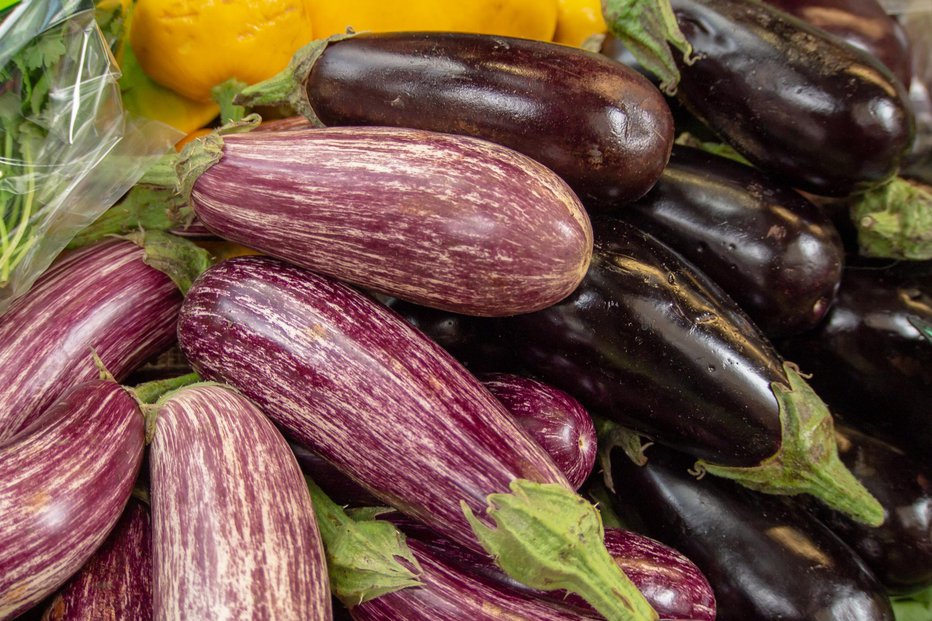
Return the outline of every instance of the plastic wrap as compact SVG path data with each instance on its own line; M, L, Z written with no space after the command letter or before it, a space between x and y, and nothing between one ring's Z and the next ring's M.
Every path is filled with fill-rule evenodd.
M118 84L119 70L94 18L94 4L86 0L31 0L15 7L0 24L0 313L6 310L12 300L24 293L77 232L111 206L137 181L144 171L180 137L178 132L163 124L128 117L122 106Z

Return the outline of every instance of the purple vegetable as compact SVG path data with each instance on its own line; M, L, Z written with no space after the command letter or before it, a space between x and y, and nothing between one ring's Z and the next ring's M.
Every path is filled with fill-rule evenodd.
M567 296L584 277L592 249L591 227L579 199L557 175L526 156L478 139L415 130L384 128L334 128L208 136L191 144L182 155L183 164L199 157L214 157L184 180L192 189L189 202L200 221L217 235L311 269L378 291L427 305L475 315L507 315L544 308Z
M200 385L177 391L159 405L150 455L153 536L154 620L231 618L274 621L331 619L331 603L324 554L306 485L287 443L259 410L244 397L224 386Z
M144 443L144 421L136 400L124 389L113 381L94 380L82 383L67 391L30 426L0 446L0 620L12 619L49 595L80 569L102 543L119 518L130 496L142 458Z
M303 473L310 477L327 495L342 506L366 507L379 506L381 502L365 489L340 471L315 452L295 442L289 442L290 446Z
M592 419L579 402L566 393L536 380L508 374L490 374L479 376L480 381L506 408L518 422L547 452L567 478L574 489L579 489L592 471L597 451L597 438Z
M26 295L15 302L0 319L0 429L0 445L32 422L68 388L99 375L90 353L95 350L111 374L119 381L148 359L169 347L175 339L175 324L182 297L169 277L143 262L144 250L130 241L106 241L69 254L43 275Z
M152 621L151 526L148 505L131 499L122 516L106 541L83 567L54 598L44 613L43 621Z

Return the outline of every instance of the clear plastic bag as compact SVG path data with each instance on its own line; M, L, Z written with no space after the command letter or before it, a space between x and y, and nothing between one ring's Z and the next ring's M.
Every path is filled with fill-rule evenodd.
M31 0L14 8L0 24L0 313L27 290L77 232L115 203L139 178L147 168L179 138L179 132L163 124L128 117L123 110L118 83L119 70L95 21L93 3L86 0Z

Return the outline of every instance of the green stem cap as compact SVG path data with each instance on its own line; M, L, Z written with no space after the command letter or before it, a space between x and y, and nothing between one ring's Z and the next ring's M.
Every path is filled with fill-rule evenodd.
M508 575L532 588L544 590L562 589L576 593L582 597L609 621L652 621L658 619L657 613L617 565L605 548L603 524L598 510L583 498L561 485L536 483L516 478L510 485L511 493L489 495L486 515L496 523L494 528L487 526L474 515L464 501L460 504L479 541Z
M181 388L201 381L200 376L194 372L177 377L152 381L140 384L134 387L132 391L139 403L146 404L154 404L163 395Z
M153 230L149 231L143 230L125 236L144 249L144 263L168 275L183 294L187 293L196 278L210 267L212 260L208 252L190 241L162 231Z
M851 206L850 211L851 217L858 230L858 241L861 255L872 257L913 260L932 260L932 188L923 184L897 177L886 183L859 196Z

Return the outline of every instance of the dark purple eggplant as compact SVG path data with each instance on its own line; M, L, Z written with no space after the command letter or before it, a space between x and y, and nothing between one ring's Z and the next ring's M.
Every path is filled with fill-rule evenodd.
M175 341L175 326L182 297L170 278L144 262L145 251L132 242L110 240L66 255L41 277L27 294L15 302L0 320L0 444L31 423L68 388L98 376L99 372L91 357L95 351L109 372L119 381L148 359L169 347Z
M228 618L273 621L330 621L331 603L325 557L307 487L286 441L259 409L240 394L222 385L195 385L170 394L157 404L150 458L153 558L153 620Z
M554 462L566 476L572 487L578 490L592 472L597 452L597 437L592 419L579 402L565 392L533 379L509 374L488 374L477 376L483 385L505 406L508 411L539 445L545 449Z
M810 382L832 407L848 419L872 426L884 434L897 439L928 464L932 461L932 394L932 344L919 328L919 322L932 323L932 270L849 268L845 271L835 305L818 331L782 340L777 344L782 354L796 361L812 375Z
M179 321L179 342L192 367L205 378L224 382L243 392L294 439L312 449L382 500L478 552L493 544L493 536L533 537L540 519L576 519L572 546L565 540L545 549L531 544L532 553L559 555L559 561L548 559L568 586L575 575L588 582L575 584L593 605L620 619L653 619L649 606L613 563L602 545L601 526L593 507L573 493L564 475L548 456L479 382L440 348L385 307L338 282L267 257L245 257L228 260L205 272L186 295ZM530 504L517 531L509 521L514 502ZM524 542L514 542L504 565L523 558ZM496 522L498 529L489 532L477 524L476 513ZM577 573L563 577L563 569Z
M637 72L597 54L567 46L528 40L461 33L367 33L344 38L314 42L296 54L290 67L270 81L245 89L239 99L249 105L291 104L298 112L326 126L383 126L406 127L478 137L512 148L541 162L564 178L589 208L612 208L644 195L656 181L668 159L673 140L673 120L661 92Z
M45 611L42 621L152 621L151 526L148 506L139 501L131 499L117 525L104 543L84 566L55 597Z
M218 235L301 266L365 287L422 304L468 314L507 315L545 307L568 295L583 277L591 252L591 226L579 199L557 175L524 155L486 141L417 130L379 127L265 131L222 136L213 134L188 144L178 164L190 193L190 205L202 224Z
M815 327L829 309L841 280L844 252L840 236L829 218L794 190L745 165L695 149L677 146L674 150L670 163L651 193L616 215L657 237L693 263L730 295L762 330L771 337L807 331Z
M767 3L833 35L866 52L883 63L904 86L908 91L911 79L911 60L910 41L904 28L884 8L877 0L766 0Z
M534 375L576 397L591 414L631 427L661 443L694 455L709 472L738 479L752 488L781 494L808 493L869 523L879 524L883 511L838 459L830 414L792 365L785 364L759 330L721 289L655 238L618 219L603 217L595 219L596 243L591 267L581 286L566 300L543 311L499 320L501 332L510 338L520 360Z
M711 584L716 596L719 621L892 621L893 613L883 588L856 554L816 519L788 503L787 499L759 494L720 479L706 477L700 481L689 471L691 459L659 446L646 450L647 465L638 466L618 449L612 453L611 475L618 488L612 496L614 509L636 529L679 550L695 562Z
M841 196L876 185L893 176L913 140L914 122L904 87L881 63L869 55L796 18L756 0L672 0L672 6L681 30L698 58L693 64L679 63L681 74L678 96L695 115L756 166L791 185L820 195Z
M90 380L67 390L29 426L0 445L0 620L12 619L52 593L81 568L104 541L120 517L129 498L142 460L144 445L144 420L136 400L114 381Z
M870 528L854 522L844 516L812 503L805 504L812 511L859 555L890 593L909 593L932 585L932 473L899 448L848 426L838 424L836 428L840 457L853 473L880 502L885 509L886 519L882 527Z

